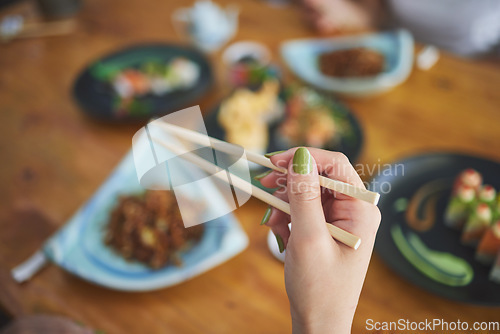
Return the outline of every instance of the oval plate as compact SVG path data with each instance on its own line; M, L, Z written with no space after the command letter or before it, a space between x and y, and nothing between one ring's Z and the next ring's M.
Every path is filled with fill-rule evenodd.
M342 137L337 146L331 147L323 147L324 149L343 152L347 156L352 163L356 162L361 152L363 144L363 132L360 124L358 120L348 108L333 97L331 97L333 105L338 111L346 114L348 122L352 128L353 135L352 140L348 140ZM205 116L205 124L208 135L221 140L225 140L225 131L219 124L217 118L220 108L220 104L217 104L210 113ZM289 149L290 147L284 146L282 141L277 138L278 134L277 130L281 121L278 121L269 126L269 142L266 152L272 152ZM255 180L253 177L261 173L265 170L266 167L251 169L252 184L263 189L270 191L269 189L263 187L260 182Z
M396 162L382 172L372 180L372 190L379 191L382 195L378 206L383 216L374 248L381 258L397 273L414 284L437 295L467 303L496 306L500 305L500 285L489 280L490 266L483 265L475 260L475 249L461 244L460 239L461 233L445 226L443 216L450 196L453 179L465 168L473 168L483 174L484 182L500 190L500 164L483 158L450 153L433 153L415 156ZM469 285L461 287L453 287L441 284L425 276L406 260L395 245L391 236L390 229L393 224L399 224L405 233L409 230L417 234L430 249L451 253L466 260L474 268L474 279ZM405 212L395 208L395 201L401 198L405 198L409 200L422 185L436 180L442 180L444 185L443 190L437 193L437 200L435 208L436 220L432 228L424 232L417 232L410 228L406 222ZM391 187L390 192L384 193L387 189L389 183Z
M333 97L329 97L335 109L345 114L349 124L352 128L353 135L352 140L348 140L345 138L341 138L337 146L329 147L322 147L325 149L339 151L345 154L353 164L356 162L361 152L363 144L363 132L360 123L353 113L343 104ZM213 137L218 139L225 140L225 130L218 124L217 117L221 105L219 104L213 108L212 111L205 116L205 123L208 134ZM269 128L269 143L267 148L267 152L272 152L281 150L285 150L290 148L283 145L281 141L277 137L278 135L277 130L281 121L276 121Z
M168 265L156 270L136 261L128 261L105 244L105 228L110 215L120 196L138 194L144 191L138 181L132 152L130 152L98 190L57 233L46 242L43 249L50 260L67 271L86 280L111 289L127 291L145 291L154 290L175 285L199 275L223 263L243 251L248 244L248 238L232 213L205 223L203 236L190 250L181 253L182 266ZM184 194L199 204L201 197L207 206L218 207L228 205L214 184L207 181L205 188ZM182 171L176 171L177 175L181 175ZM227 208L221 211L228 212Z
M76 101L86 114L102 120L121 121L147 120L154 116L161 116L194 104L213 86L213 76L209 61L203 54L193 48L171 44L150 44L133 46L113 53L95 61L84 69L78 76L73 87L73 94ZM99 63L122 68L135 67L150 60L165 62L177 57L184 57L196 63L200 68L200 77L194 86L184 90L176 90L159 96L155 96L150 94L137 98L137 110L133 113L122 114L117 112L116 103L117 95L109 83L97 78L93 72L94 66Z

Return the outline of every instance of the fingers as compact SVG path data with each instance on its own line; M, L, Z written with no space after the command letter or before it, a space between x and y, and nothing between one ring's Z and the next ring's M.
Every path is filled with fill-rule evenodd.
M290 222L290 216L287 214L275 208L271 207L270 208L271 211L269 216L265 217L263 223L270 228L275 235L279 235L283 241L284 248L286 248L290 234L290 231L288 225ZM274 196L287 202L288 202L288 198L286 189L279 189L273 193Z
M285 187L286 185L287 179L285 174L275 171L274 171L269 174L263 177L259 178L257 178L265 188L276 188Z
M331 205L331 213L327 217L327 221L342 229L351 233L361 238L362 242L362 247L371 247L375 239L381 218L379 208L373 205L359 200L347 201L339 201L335 200Z
M313 148L308 148L309 151L314 158L318 167L319 173L326 174L329 178L348 183L355 186L365 188L363 183L356 171L344 154L339 152L334 152ZM289 162L292 158L296 148L295 148L273 156L270 159L273 164L277 166L287 168Z
M316 161L319 172L329 178L343 182L365 189L365 187L361 179L354 168L350 163L347 157L343 153L337 152L333 152L312 148L308 148ZM293 155L296 149L291 149L283 153L277 154L270 158L272 163L280 167L287 167L289 162ZM282 186L282 181L277 174L272 176L273 177L263 178L264 183L271 185L279 180ZM352 200L352 198L343 194L332 191L325 188L324 190L330 191L335 198L341 200Z
M295 150L293 158L289 163L288 169L287 182L288 197L290 205L292 226L292 234L294 234L294 239L315 237L319 235L323 235L328 232L325 221L321 199L321 192L319 183L317 166L313 157L309 152L307 148L302 147Z

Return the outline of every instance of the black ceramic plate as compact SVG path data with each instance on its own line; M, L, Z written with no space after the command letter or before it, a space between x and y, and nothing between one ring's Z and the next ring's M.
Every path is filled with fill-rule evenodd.
M212 71L208 59L201 53L193 48L170 44L153 44L149 45L141 45L130 47L106 56L94 62L85 68L77 77L73 90L74 97L84 112L93 117L104 120L124 121L147 120L154 116L160 116L195 104L211 87L213 83ZM177 57L184 57L196 63L200 68L200 76L197 83L191 88L184 90L176 90L160 96L148 95L137 98L137 111L130 113L117 113L116 102L117 96L110 84L97 78L93 71L95 64L100 63L123 68L136 67L148 61L166 62Z
M372 180L372 189L380 192L387 191L389 183L391 188L390 192L381 194L379 205L382 215L382 221L378 234L375 246L375 250L380 256L392 269L405 278L416 285L435 294L451 299L468 303L488 305L500 305L500 285L492 282L488 278L491 267L480 264L474 258L476 249L460 244L460 233L445 226L443 220L444 212L449 199L453 180L461 171L467 168L473 168L483 174L484 182L500 190L500 164L492 161L477 157L448 153L434 153L415 156L395 163ZM464 259L474 268L474 279L469 285L462 287L450 287L437 282L425 276L412 266L402 255L394 243L390 231L392 224L397 224L401 226L404 232L410 230L416 233L429 248L438 251L448 252ZM413 231L407 224L404 213L396 209L395 201L401 198L410 199L421 186L435 180L442 180L443 190L437 193L438 198L435 206L436 220L432 228L424 232ZM423 199L422 208L429 204ZM424 215L423 211L418 215Z

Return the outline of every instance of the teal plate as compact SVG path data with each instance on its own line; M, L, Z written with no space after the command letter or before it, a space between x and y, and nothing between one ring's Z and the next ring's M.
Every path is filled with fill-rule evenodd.
M133 291L143 291L159 289L180 283L209 270L233 257L245 249L248 244L248 238L233 215L229 214L206 223L202 238L193 248L181 254L182 266L169 265L156 271L138 262L127 261L104 244L104 228L109 219L109 215L121 195L136 194L144 191L138 181L132 152L130 152L88 202L81 207L59 232L48 240L43 249L49 259L72 274L99 285L118 290ZM196 194L196 201L202 196L208 205L220 207L226 203L214 185L209 184Z
M322 39L308 39L294 40L283 43L281 47L281 55L292 72L302 80L314 86L319 89L345 95L358 96L374 95L387 91L404 82L411 72L413 65L413 38L407 30L397 30L378 33ZM384 54L385 62L383 72L377 75L365 78L337 78L322 74L318 65L318 57L322 53L359 47L371 49Z

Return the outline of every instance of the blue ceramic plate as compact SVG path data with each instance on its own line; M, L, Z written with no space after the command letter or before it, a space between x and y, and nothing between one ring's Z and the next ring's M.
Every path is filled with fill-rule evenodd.
M44 252L52 261L68 271L88 281L117 290L136 291L152 290L174 285L198 275L228 260L245 249L248 244L248 238L233 215L229 214L206 223L202 239L192 248L181 255L183 265L179 267L172 264L156 271L138 262L127 261L104 244L104 228L109 219L109 215L121 195L142 193L144 190L138 182L132 152L130 152L95 194L66 224L62 229L45 244ZM207 205L220 207L227 205L215 186L209 183L204 189L197 189L196 200L204 199Z
M281 49L281 54L289 68L302 80L320 89L345 95L360 96L373 95L387 91L405 81L411 72L413 64L413 39L410 33L404 30L398 30L389 32L323 39L305 39L289 41L282 44ZM321 74L318 64L318 56L324 52L361 47L372 49L383 54L385 58L384 71L376 76L364 78L337 78Z

